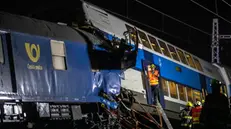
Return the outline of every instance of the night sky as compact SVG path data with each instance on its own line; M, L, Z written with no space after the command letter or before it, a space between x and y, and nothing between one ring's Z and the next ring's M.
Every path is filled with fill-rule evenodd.
M133 0L87 0L87 1L113 12L117 13L115 15L129 22L134 24L140 28L159 37L163 39L208 61L211 61L211 37L209 34L212 34L212 19L217 17L217 16L207 11L194 3L190 0L139 0L140 1ZM37 2L31 1L26 5L16 1L14 5L10 4L6 6L2 4L0 6L0 10L16 14L18 14L53 22L67 22L74 21L77 19L76 15L80 8L81 4L79 1L67 2L58 2L54 4L54 2L46 2L46 4L43 2L39 3ZM225 4L224 0L194 0L194 1L216 13L217 13L228 21L219 18L219 26L220 30L219 33L224 34L231 34L231 2L227 0L225 2L230 2L230 6ZM222 64L229 65L231 68L231 51L228 49L231 49L231 40L220 40L221 51L220 55ZM139 3L139 1L143 2L147 5L173 17L190 25L200 29L207 33L207 34L203 33L199 31L189 27L170 18ZM133 21L137 21L143 24L137 24L139 23ZM119 16L118 14L122 15L123 17ZM132 21L128 19L134 19Z

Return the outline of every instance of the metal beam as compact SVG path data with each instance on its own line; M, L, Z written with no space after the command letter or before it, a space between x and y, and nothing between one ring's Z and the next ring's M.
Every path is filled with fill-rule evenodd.
M219 51L219 32L218 19L213 19L213 23L212 38L212 42L211 46L212 50L212 61L213 63L217 63L220 64Z
M219 32L219 28L218 19L217 18L213 19L212 35L212 43L211 45L212 51L211 55L212 54L211 58L212 56L212 63L215 63L220 64L220 56L219 54L220 50L219 46L220 48L219 44L220 45L219 43L219 39L231 39L231 35L220 35Z
M231 39L231 35L219 35L219 39Z

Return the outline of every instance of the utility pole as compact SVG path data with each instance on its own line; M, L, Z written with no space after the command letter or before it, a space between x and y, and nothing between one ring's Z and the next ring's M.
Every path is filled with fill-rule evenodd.
M231 39L231 35L220 35L219 32L219 27L218 20L216 17L214 20L213 18L212 38L212 42L211 46L212 50L212 63L215 63L220 64L220 54L219 56L220 50L219 50L220 48L219 43L219 39Z

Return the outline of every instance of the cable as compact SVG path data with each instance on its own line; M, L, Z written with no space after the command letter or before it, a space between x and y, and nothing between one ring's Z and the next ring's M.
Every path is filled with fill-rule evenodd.
M142 2L138 0L134 0L137 2L155 11L162 14L163 15L178 22L183 24L198 31L208 35L212 35L208 32L207 32L195 27L184 22L171 16L160 11Z
M225 21L231 24L231 22L223 17L219 15L214 12L203 6L197 2L193 1L195 0L190 0L190 1L204 9L213 14Z
M230 4L224 0L221 1L223 2L229 6L231 7L231 4Z

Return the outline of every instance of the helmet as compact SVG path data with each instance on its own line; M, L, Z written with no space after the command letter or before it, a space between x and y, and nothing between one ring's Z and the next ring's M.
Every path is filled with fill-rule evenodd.
M197 106L201 106L203 104L199 101L198 102L197 100L195 105Z
M202 104L206 101L203 99L202 102Z
M190 102L187 102L186 106L191 107L194 105Z
M151 68L155 68L156 67L153 63L151 66Z

